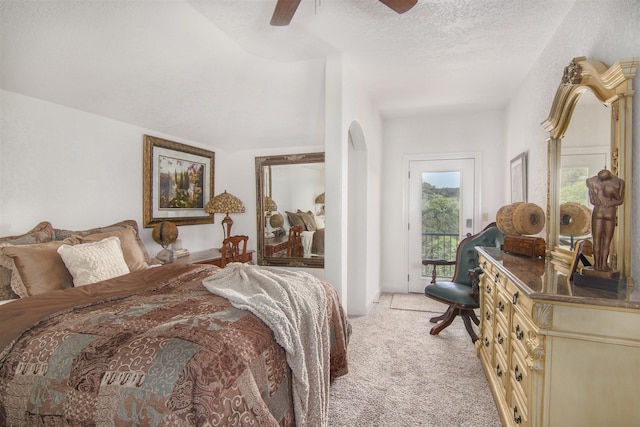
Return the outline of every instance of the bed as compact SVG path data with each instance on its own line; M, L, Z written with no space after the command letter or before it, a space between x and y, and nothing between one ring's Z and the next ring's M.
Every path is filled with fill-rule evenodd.
M10 271L10 288L19 298L0 306L0 425L253 425L268 426L321 425L326 423L327 386L333 379L347 373L347 347L349 325L334 289L326 283L318 281L324 299L309 316L324 320L328 345L324 369L315 368L326 381L312 385L306 396L319 395L322 399L307 398L308 406L301 413L299 367L293 366L290 350L281 338L282 332L250 307L242 309L231 293L228 298L215 294L205 284L226 282L235 272L284 276L282 271L240 264L228 270L208 265L169 264L154 267L138 237L136 221L128 221L79 233L40 225L24 235L0 239L2 267ZM104 243L112 233L126 234L121 243L124 262L132 265L128 273L76 286L64 282L67 278L53 280L55 289L44 289L42 284L37 285L37 271L26 275L21 288L14 276L27 269L29 258L23 253L46 245L83 248L86 243ZM315 354L321 354L320 345L290 333L290 338ZM260 284L252 283L253 293L260 292ZM243 301L253 298L250 294L242 296ZM314 280L298 274L299 280ZM79 275L68 272L73 280ZM226 292L238 290L220 287Z
M305 212L299 209L295 212L285 211L290 226L302 226L302 244L305 257L316 256L324 256L325 249L324 244L325 229L323 216L319 216L310 211Z

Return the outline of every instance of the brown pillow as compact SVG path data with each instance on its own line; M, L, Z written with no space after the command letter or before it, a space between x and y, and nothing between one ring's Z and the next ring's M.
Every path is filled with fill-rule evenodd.
M298 214L302 219L305 225L307 231L315 231L316 229L316 223L312 212L311 211L305 212L298 210L297 212Z
M149 265L146 261L145 255L140 248L135 230L130 227L126 227L117 231L92 234L84 237L78 237L78 240L83 243L97 242L113 236L119 239L126 264L131 272L137 271L149 268Z
M293 212L285 211L288 217L289 222L291 226L301 226L304 230L305 228L305 224L299 214Z
M104 233L122 230L123 229L129 227L134 229L136 236L136 240L141 250L144 255L145 261L148 265L153 263L147 252L145 247L139 236L139 230L137 222L134 220L124 220L111 225L86 230L78 231L59 229L54 229L54 240L62 240L74 236L79 236L83 237L99 233Z
M23 235L0 237L0 245L23 245L49 242L54 239L54 230L51 224L45 221L38 224L29 231ZM13 290L11 286L12 274L12 269L3 264L13 265L13 261L9 259L4 264L0 261L0 300L14 299L19 297Z
M73 279L56 250L62 245L78 243L75 239L64 239L66 240L29 245L16 246L8 245L1 248L3 256L3 265L7 265L7 257L13 261L11 286L14 292L21 298L55 290L73 287Z

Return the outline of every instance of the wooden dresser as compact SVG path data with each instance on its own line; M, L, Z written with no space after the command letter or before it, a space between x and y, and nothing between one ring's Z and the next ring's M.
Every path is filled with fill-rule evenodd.
M551 426L555 427L622 426L640 425L640 406L637 399L640 386L640 291L630 287L619 293L572 286L564 276L558 273L551 262L507 254L495 248L478 248L481 269L480 338L476 343L477 351L490 385L504 426Z

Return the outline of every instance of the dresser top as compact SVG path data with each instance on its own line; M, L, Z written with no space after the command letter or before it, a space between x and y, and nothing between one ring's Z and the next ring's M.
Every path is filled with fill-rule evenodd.
M501 272L512 280L520 290L533 299L549 300L570 303L636 309L640 309L640 288L633 286L628 286L617 292L575 285L567 280L566 276L557 270L552 263L546 260L526 257L505 253L498 248L490 247L477 247L477 251L498 267Z

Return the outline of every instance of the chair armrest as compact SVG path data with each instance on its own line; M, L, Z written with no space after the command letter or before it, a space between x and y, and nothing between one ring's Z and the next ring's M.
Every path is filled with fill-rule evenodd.
M433 266L432 273L432 277L431 284L436 283L437 274L436 269L437 266L440 266L455 265L456 261L455 260L433 259L426 259L422 261L422 265L429 266L429 265Z
M483 272L482 268L476 267L468 270L468 275L472 280L472 297L474 301L479 302L479 285L480 281L479 277Z
M455 264L455 260L451 260L437 259L426 259L422 261L422 264L427 266L430 265L438 266L453 265Z

